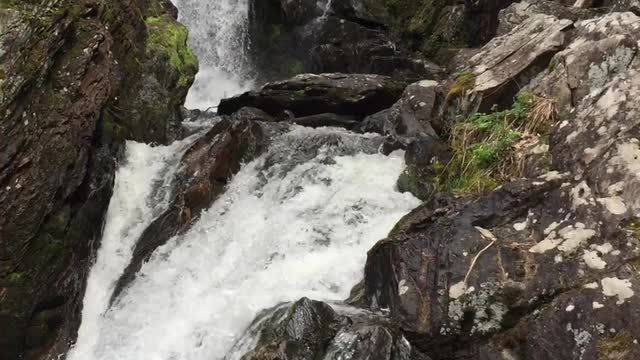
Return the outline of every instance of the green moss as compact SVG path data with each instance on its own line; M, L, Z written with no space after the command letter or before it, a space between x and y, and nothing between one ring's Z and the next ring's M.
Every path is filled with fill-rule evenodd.
M640 220L636 217L631 217L630 219L626 221L623 225L624 229L630 233L633 237L640 241Z
M634 343L634 337L625 331L621 331L613 336L598 339L596 346L597 352L597 360L615 360L626 359L626 357L633 349L636 345Z
M12 272L14 273L10 273L7 278L9 283L13 285L15 285L19 283L23 280L24 276L24 274L20 272Z
M515 174L516 168L512 163L510 152L514 144L520 140L522 131L527 124L528 115L532 105L532 96L525 91L517 95L511 108L503 111L494 110L489 113L478 113L471 115L467 120L455 124L450 128L449 143L452 153L452 158L447 165L433 180L441 191L449 191L457 195L477 194L491 190ZM470 79L469 74L459 74L458 78Z
M452 99L459 96L463 95L467 91L471 89L475 86L475 76L470 70L466 70L456 74L453 81L449 84L445 101L446 104Z
M192 83L198 64L196 57L187 45L188 31L185 27L167 16L161 17L149 17L144 20L147 27L145 46L147 54L152 55L156 54L166 57L170 65L179 75L177 83L178 87L188 87Z

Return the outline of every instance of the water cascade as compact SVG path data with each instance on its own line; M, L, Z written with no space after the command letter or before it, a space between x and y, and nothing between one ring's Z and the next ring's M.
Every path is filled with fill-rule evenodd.
M175 237L156 251L112 306L109 299L116 281L130 260L133 247L143 230L169 205L172 180L179 166L180 157L198 134L170 145L155 147L128 141L126 161L119 167L100 248L89 278L78 339L67 357L72 360L193 360L226 358L258 312L304 296L320 300L337 301L345 299L352 286L361 279L367 250L387 234L398 220L420 202L414 196L397 192L395 183L405 166L402 152L397 151L386 157L378 152L382 140L379 136L354 134L345 130L329 128L312 129L293 126L271 140L267 151L257 159L245 165L228 185L226 191L186 233ZM201 1L178 0L176 4L181 12L181 20L191 29L190 43L200 58L201 70L187 100L187 107L205 108L216 104L221 97L239 92L248 86L246 60L243 55L247 10L247 0Z

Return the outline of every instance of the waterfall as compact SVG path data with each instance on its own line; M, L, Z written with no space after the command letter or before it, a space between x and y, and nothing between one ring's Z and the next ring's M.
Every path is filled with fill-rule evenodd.
M156 251L142 267L134 280L109 308L109 300L115 283L129 262L136 242L146 227L167 208L171 197L172 181L179 168L180 158L198 134L170 145L154 147L133 142L126 143L126 160L117 170L114 192L108 210L100 249L88 279L78 340L66 356L71 360L208 360L237 358L239 354L229 354L257 314L264 309L305 296L326 301L339 301L347 296L352 286L361 279L367 251L379 240L384 238L398 220L420 203L411 194L398 192L394 184L405 167L402 151L385 156L378 152L382 140L379 136L355 134L345 130L330 128L311 129L294 126L289 131L272 139L266 152L242 168L229 183L225 192L188 231L171 239ZM216 104L221 97L242 91L252 84L247 78L244 37L246 29L247 0L174 0L181 12L180 18L191 31L190 44L200 58L201 70L188 98L187 107L205 108Z
M199 0L172 0L179 10L179 19L189 30L189 45L198 58L200 69L196 77L195 82L187 96L185 107L195 109L205 109L218 105L220 99L243 92L251 88L253 84L249 70L249 61L246 56L248 16L248 0L217 0L213 1Z
M82 321L78 334L77 346L70 354L71 359L86 359L73 354L83 354L94 345L101 316L106 310L116 282L131 259L134 244L147 226L168 207L171 195L171 185L179 166L180 158L198 134L184 140L176 142L169 146L152 147L148 145L130 141L126 143L126 162L120 165L116 175L114 190L106 216L106 223L96 261L89 274L83 306Z
M402 216L419 204L418 199L395 190L395 182L405 166L402 152L396 152L387 157L377 152L381 139L372 135L360 135L333 128L313 129L297 127L273 140L267 152L254 161L245 165L228 186L227 190L188 232L171 240L156 251L148 263L144 264L137 277L110 309L94 319L84 318L82 335L70 358L74 360L136 360L143 359L176 360L223 359L259 311L304 296L322 300L340 300L346 298L351 288L361 278L367 250L386 234ZM124 230L150 221L155 211L135 209L139 216L130 216L132 205L120 204L134 202L145 208L158 208L147 189L131 197L132 187L117 186L108 215L104 239L121 239L120 248L130 248L129 236L122 236ZM121 253L129 250L115 251L105 243L91 275L96 287L105 286L124 265ZM147 159L153 151L141 144L129 148L130 164L118 170L118 184L138 184L141 177L157 178L156 172L143 167L131 172L138 158ZM96 295L88 292L85 303L93 301ZM99 289L99 302L103 303L105 289ZM88 328L84 323L96 320Z

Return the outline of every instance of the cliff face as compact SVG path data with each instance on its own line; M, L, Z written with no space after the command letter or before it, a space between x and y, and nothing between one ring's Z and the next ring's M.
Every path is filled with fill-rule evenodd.
M64 0L20 1L2 0L0 6L0 190L0 359L36 358L63 352L76 332L79 321L86 275L98 243L104 215L111 195L116 162L126 139L150 142L166 142L179 135L180 108L197 68L197 61L186 45L187 30L176 22L176 9L166 0Z

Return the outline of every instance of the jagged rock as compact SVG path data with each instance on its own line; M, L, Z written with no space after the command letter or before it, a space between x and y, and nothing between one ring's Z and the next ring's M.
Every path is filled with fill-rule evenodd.
M399 191L412 193L413 195L422 200L428 200L438 191L436 178L442 171L439 164L447 164L451 157L450 151L445 143L436 137L430 136L422 136L410 142L406 149L405 156L406 168L399 178L397 184Z
M230 178L239 170L242 163L251 160L263 150L265 141L262 129L258 123L247 120L238 120L232 121L223 117L203 136L194 142L181 160L181 170L176 176L175 194L167 210L152 222L143 233L137 242L130 262L117 283L112 296L112 303L135 277L137 272L157 247L166 243L170 238L187 230L223 191Z
M257 344L253 350L243 356L241 360L269 360L273 359L292 360L324 359L329 360L349 359L358 360L389 360L396 359L419 360L429 360L426 356L419 353L408 344L400 332L383 318L367 313L339 313L324 303L303 298L292 304L281 306L257 319L250 332L250 336L257 336Z
M377 245L370 251L365 272L365 298L373 308L388 308L411 342L434 359L464 358L477 356L479 349L475 344L485 337L497 343L507 330L519 325L525 333L535 326L535 316L525 316L536 312L565 311L556 307L552 311L544 306L550 301L571 289L577 289L593 282L621 282L623 297L640 289L637 272L633 270L632 260L638 256L638 240L623 230L597 224L608 217L595 203L573 210L574 199L587 195L571 195L582 184L551 174L542 178L511 183L474 202L448 206L427 214L415 213L403 221L411 224ZM640 304L636 297L625 298L624 304L610 291L602 289L576 294L572 297L574 304L589 304L596 300L612 310L601 310L612 316L624 314L616 308L622 305L629 311L637 311ZM526 338L520 343L502 345L500 351L506 350L534 360L525 350L527 346L540 347L547 343L563 348L564 352L580 352L582 345L548 333L539 333L537 339ZM635 339L639 334L637 325L629 324L617 329L629 331ZM585 308L581 323L592 323L597 318L589 315L592 309ZM591 326L580 330L588 332L595 342L602 337ZM624 324L621 317L609 319L608 323ZM619 251L612 254L606 250L610 246ZM562 323L558 326L567 327L569 323Z
M605 11L601 9L584 9L571 6L565 6L557 1L549 0L523 0L525 1L517 2L500 11L499 18L499 26L497 32L499 36L507 34L527 19L536 14L544 14L554 16L559 19L567 19L574 22L595 17Z
M533 91L548 99L553 99L561 114L569 112L586 97L597 95L615 75L625 72L638 53L638 43L640 35L637 30L640 26L640 17L630 13L613 13L604 16L576 23L572 43L564 50L555 55L548 68L531 87Z
M399 148L407 150L405 157L408 167L399 180L398 185L400 191L409 191L419 198L426 199L435 191L433 180L435 173L432 166L433 162L443 162L449 158L446 146L438 137L435 127L440 131L444 130L440 120L439 108L444 98L437 82L428 79L412 84L407 87L398 101L390 108L371 115L366 118L357 126L356 130L362 132L377 132L386 136L383 152L388 153Z
M492 105L506 100L510 103L512 97L517 91L519 85L526 84L539 72L546 68L553 55L565 47L567 40L565 33L574 22L566 19L560 20L552 16L537 14L530 17L508 34L494 39L484 46L481 52L470 59L470 67L474 77L474 83L469 92L472 97L478 98L479 108L483 111L487 111Z
M434 128L441 129L438 110L443 97L439 88L439 84L435 81L428 80L424 80L419 82L409 85L404 91L400 99L391 107L390 112L385 120L384 129L384 134L399 139L403 139L406 144L411 139L415 139L426 136L438 137Z
M397 100L407 84L403 81L377 75L353 74L304 74L285 81L269 83L262 88L259 92L251 91L235 97L222 100L218 108L219 114L231 114L243 107L249 106L258 108L273 116L279 116L286 110L290 111L297 117L328 113L353 116L359 119L383 109L389 107Z
M175 8L166 0L116 2L99 0L57 1L0 1L1 65L0 100L0 185L0 312L0 359L55 357L68 349L78 327L86 276L98 243L104 215L111 195L117 158L126 139L163 142L172 137L171 131L179 128L180 106L198 65L186 47L186 30L175 21ZM178 35L166 43L166 28L174 29Z

